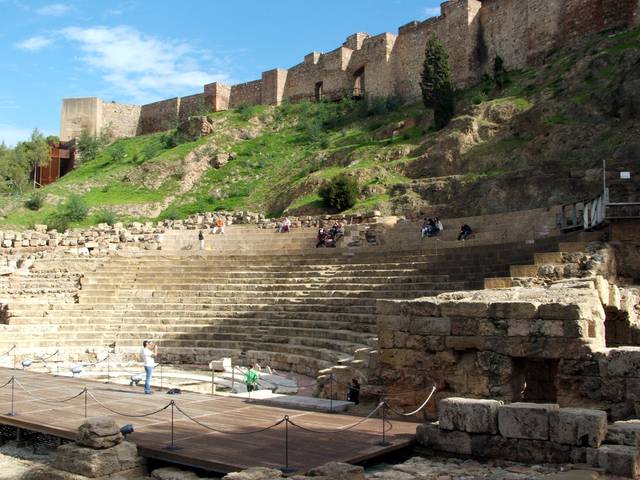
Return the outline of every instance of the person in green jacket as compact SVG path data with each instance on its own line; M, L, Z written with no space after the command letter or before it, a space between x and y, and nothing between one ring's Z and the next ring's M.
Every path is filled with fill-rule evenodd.
M258 384L257 385L258 380L258 376L257 372L253 368L253 366L250 366L247 371L244 375L244 383L246 384L247 392L249 392L257 390Z

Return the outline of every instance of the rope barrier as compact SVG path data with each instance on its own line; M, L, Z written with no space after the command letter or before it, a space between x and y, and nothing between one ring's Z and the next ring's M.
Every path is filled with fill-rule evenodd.
M170 402L164 406L154 411L143 414L128 414L117 411L109 407L100 401L94 396L92 392L88 391L88 395L99 405L103 408L117 415L132 418L143 418L151 416L161 412L168 408L172 405L173 401Z
M13 381L15 381L20 388L28 395L37 401L44 403L52 404L65 403L79 397L84 394L87 389L85 388L79 393L69 397L62 399L45 399L38 396L34 394L25 388L17 378Z
M193 422L206 429L217 433L233 435L250 435L260 433L271 429L281 424L287 420L285 417L273 424L267 427L247 432L237 432L220 430L205 424L194 418L185 412L181 407L174 403L175 408L187 418Z
M434 385L431 392L425 401L415 410L411 412L407 413L400 412L396 410L389 406L389 404L385 401L386 406L388 407L390 411L397 415L408 417L412 416L418 413L424 408L425 408L428 403L432 397L436 390L436 386Z
M304 431L317 434L334 434L350 430L370 419L379 409L386 405L384 402L380 402L367 416L356 422L352 424L332 430L327 430L321 431L302 426L296 423L292 420L289 420L289 423Z
M15 377L11 377L6 383L0 386L0 390L1 389L7 386L13 382L14 378Z
M35 357L37 362L47 363L45 362L50 359L59 353L59 350L55 350L57 351L50 355L45 357L41 357L37 356Z
M0 356L8 356L12 351L16 349L17 345L14 344L9 350L2 354Z
M91 363L83 364L83 367L87 368L88 367L93 367L102 363L106 361L110 358L110 354L109 353L106 357L101 360Z

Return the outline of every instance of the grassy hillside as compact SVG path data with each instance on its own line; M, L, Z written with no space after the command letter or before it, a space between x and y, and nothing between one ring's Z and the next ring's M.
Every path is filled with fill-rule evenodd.
M95 160L81 165L58 182L43 189L46 194L46 205L36 212L24 208L25 197L3 198L1 225L23 227L42 222L70 195L79 195L91 208L89 216L80 223L89 224L103 220L105 208L124 219L180 218L199 211L224 210L251 210L271 215L324 213L318 192L321 185L341 172L358 179L361 194L349 213L378 209L387 213L412 214L422 211L444 215L476 214L537 207L581 199L599 191L602 158L608 159L610 169L633 169L640 161L640 33L635 30L614 35L599 35L550 55L541 67L510 73L510 83L499 89L490 78L459 94L458 115L446 130L433 132L430 113L419 104L401 105L393 98L371 102L305 103L275 107L258 106L208 115L215 127L214 134L176 145L175 131L119 140L104 150ZM208 160L225 152L233 158L220 169L207 167Z

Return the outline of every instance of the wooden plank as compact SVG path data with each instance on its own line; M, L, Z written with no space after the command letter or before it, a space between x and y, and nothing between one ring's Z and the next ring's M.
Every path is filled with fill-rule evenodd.
M121 424L132 423L136 431L128 438L137 444L143 456L221 473L226 473L253 466L282 467L285 460L285 424L261 431L287 416L304 430L289 424L288 429L290 467L301 470L307 470L331 461L358 463L413 444L416 423L395 421L387 436L391 445L383 447L377 444L381 437L381 419L368 419L349 430L335 433L336 429L344 428L362 420L362 417L298 410L254 404L244 399L221 397L186 392L178 396L170 396L159 393L149 396L143 395L140 388L92 382L84 379L63 377L18 370L0 369L0 385L15 375L17 380L14 392L14 408L17 416L7 416L11 403L11 385L0 390L0 423L54 435L69 439L75 438L77 428L84 420L84 395L64 403L53 402L72 396L87 387L97 401L91 395L87 396L87 416L112 415ZM150 416L144 416L170 404L174 400L173 439L178 448L172 451L166 448L171 441L171 406ZM199 425L182 414L177 407L203 425ZM128 415L144 415L133 417L113 414L110 409Z

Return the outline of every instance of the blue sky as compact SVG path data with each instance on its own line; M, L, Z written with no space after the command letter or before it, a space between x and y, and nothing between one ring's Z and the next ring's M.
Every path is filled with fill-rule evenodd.
M0 0L3 27L0 31L0 140L10 145L26 138L35 126L47 134L58 134L61 99L65 97L99 96L105 100L139 104L171 97L202 92L202 84L214 81L237 83L259 78L262 71L277 67L290 67L302 61L304 55L312 51L328 51L338 47L349 34L361 31L376 34L386 31L397 32L397 27L413 20L420 20L439 14L439 1L427 0L275 0L198 1L138 0L65 0L58 2L11 0Z

